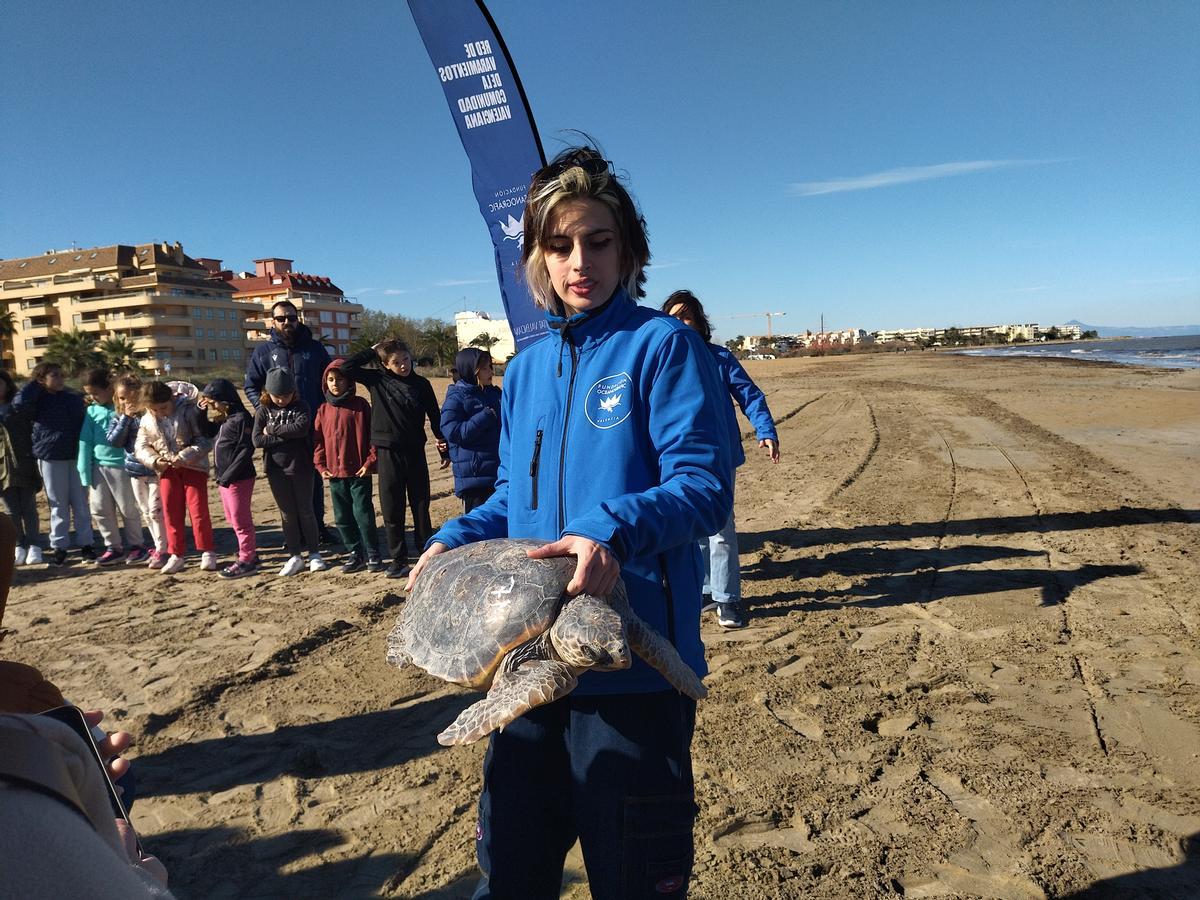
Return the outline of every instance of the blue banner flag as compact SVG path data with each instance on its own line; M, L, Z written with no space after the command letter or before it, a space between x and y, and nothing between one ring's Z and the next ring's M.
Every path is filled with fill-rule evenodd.
M409 0L409 7L438 76L471 166L474 191L493 243L500 290L507 318L518 351L547 330L545 319L518 273L523 237L522 218L531 176L546 163L540 140L522 85L496 26L481 0Z

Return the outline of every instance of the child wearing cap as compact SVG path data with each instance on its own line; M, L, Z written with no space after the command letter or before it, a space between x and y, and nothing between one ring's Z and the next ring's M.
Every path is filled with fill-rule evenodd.
M280 571L279 576L294 576L306 567L302 549L308 551L308 569L314 573L328 568L318 549L319 536L312 500L315 474L310 408L299 396L294 375L287 368L275 367L267 372L259 407L255 414L252 435L253 446L264 449L264 466L272 494L280 511L285 543L289 558Z
M318 473L328 480L338 531L348 552L340 571L347 574L367 569L376 573L383 568L378 546L378 537L372 493L372 472L376 462L376 452L371 442L371 406L364 398L357 396L355 383L341 371L344 360L339 358L330 363L324 372L326 402L319 408L314 421L314 463Z
M256 549L256 534L251 511L251 501L256 479L252 438L253 419L241 400L233 383L227 379L217 378L204 387L199 403L206 413L210 436L215 437L213 475L218 487L226 520L234 531L238 544L238 559L218 572L224 578L235 578L254 573L260 567Z

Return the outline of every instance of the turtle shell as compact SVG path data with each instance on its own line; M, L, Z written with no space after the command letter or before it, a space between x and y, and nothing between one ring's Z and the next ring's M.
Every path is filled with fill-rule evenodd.
M577 562L572 556L533 561L525 552L544 543L536 540L496 539L472 543L432 557L408 598L389 638L388 662L399 665L408 659L435 677L479 689L486 689L507 652L546 631L556 618Z

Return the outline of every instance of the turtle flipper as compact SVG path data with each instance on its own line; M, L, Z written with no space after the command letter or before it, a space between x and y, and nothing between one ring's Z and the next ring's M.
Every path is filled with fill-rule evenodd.
M676 689L695 700L705 698L708 692L693 669L682 660L674 646L630 610L626 615L629 643L632 649L671 683Z
M557 700L573 690L577 684L577 669L558 661L541 659L527 661L514 671L498 673L486 697L464 710L453 723L437 736L438 743L446 746L472 743L497 729L501 729L532 708Z

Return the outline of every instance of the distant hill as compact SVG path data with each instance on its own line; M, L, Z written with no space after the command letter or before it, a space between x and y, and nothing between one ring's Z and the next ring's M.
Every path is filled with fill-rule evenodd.
M1159 327L1109 326L1089 325L1076 320L1071 320L1065 324L1079 326L1082 331L1095 330L1100 338L1121 337L1164 337L1200 334L1200 325L1163 326Z

